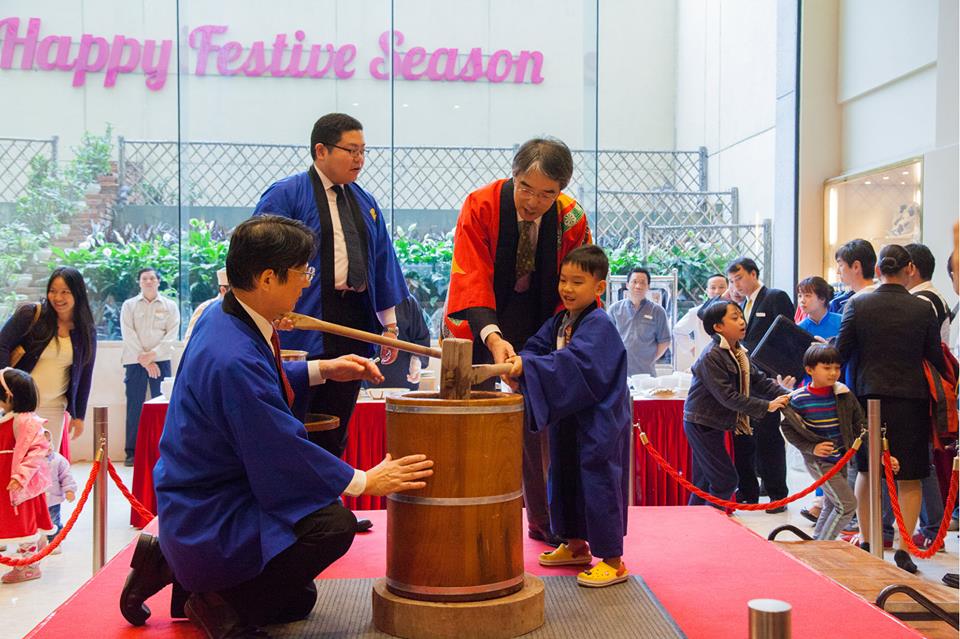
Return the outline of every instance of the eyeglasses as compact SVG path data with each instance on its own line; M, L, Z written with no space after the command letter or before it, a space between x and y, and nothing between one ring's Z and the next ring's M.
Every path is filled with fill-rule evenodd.
M558 194L554 193L538 193L525 186L518 184L515 188L520 193L526 197L539 201L546 202L552 202L557 198Z
M363 158L366 155L367 151L365 147L350 148L341 146L334 144L329 144L325 143L325 146L327 146L343 150L348 153L353 157L359 159Z
M306 281L308 283L312 282L315 276L316 272L316 268L311 266L304 270L299 270L290 268L289 271L301 274Z

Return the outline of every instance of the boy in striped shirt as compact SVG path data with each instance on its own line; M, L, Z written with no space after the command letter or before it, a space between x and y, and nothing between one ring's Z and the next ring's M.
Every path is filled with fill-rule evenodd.
M801 451L807 468L813 478L818 479L828 472L849 448L865 424L864 414L856 396L843 384L838 382L841 372L841 357L836 348L827 344L816 343L810 346L804 356L804 368L811 381L807 385L793 392L788 407L783 410L784 420L780 425L784 438ZM818 540L833 540L856 513L857 500L848 482L845 469L823 484L824 504L814 530L814 538Z

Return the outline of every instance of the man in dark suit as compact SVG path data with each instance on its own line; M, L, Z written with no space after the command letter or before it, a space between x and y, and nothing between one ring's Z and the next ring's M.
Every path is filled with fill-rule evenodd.
M758 503L760 494L757 476L758 473L772 502L788 496L786 480L785 444L779 429L780 413L774 412L759 420L752 419L753 434L734 436L735 463L739 474L738 501L744 503ZM741 342L749 351L753 351L778 315L783 315L792 322L795 310L789 296L783 291L766 287L759 281L759 268L753 259L741 257L730 263L727 270L731 287L735 288L745 299L743 306L747 327L745 338ZM783 512L785 506L765 511L770 513Z

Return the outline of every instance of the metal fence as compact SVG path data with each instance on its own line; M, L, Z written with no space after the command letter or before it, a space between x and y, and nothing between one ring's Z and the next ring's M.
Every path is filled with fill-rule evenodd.
M266 186L278 179L304 169L309 163L308 148L296 145L201 142L176 142L129 140L119 137L120 183L129 204L177 205L179 188L183 204L204 206L251 207L255 205ZM384 209L458 210L466 194L478 186L508 174L516 147L369 147L362 180L363 186L375 194ZM593 209L591 194L601 190L645 191L674 190L685 192L702 191L706 184L706 150L693 151L573 151L575 172L567 191L585 200L585 208Z
M738 223L738 190L734 188L724 192L694 192L613 190L599 191L597 199L598 212L595 233L599 241L608 245L614 245L628 238L639 238L643 228L653 225L689 226L708 225L729 225Z
M640 235L640 252L645 255L657 250L665 250L682 257L675 265L680 274L680 288L688 300L703 300L706 296L706 278L713 273L724 273L727 263L740 256L753 258L757 262L763 282L768 285L773 262L772 250L771 221L767 219L758 224L652 225L642 227Z
M22 194L29 181L32 161L34 157L40 156L55 163L57 159L58 136L47 139L17 138L8 138L0 137L0 202L15 202Z

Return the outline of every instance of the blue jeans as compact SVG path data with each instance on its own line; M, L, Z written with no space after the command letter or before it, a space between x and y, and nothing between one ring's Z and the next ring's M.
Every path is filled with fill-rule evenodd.
M57 533L59 533L62 528L60 512L61 505L59 504L48 506L49 515L52 522L56 529L54 533L47 536L48 542L52 541Z
M160 370L160 375L156 378L149 378L146 369L139 364L124 365L125 371L124 381L126 389L126 425L125 454L127 459L133 459L135 451L139 421L148 386L151 399L160 394L160 385L163 379L171 375L171 362L167 360L156 363Z

